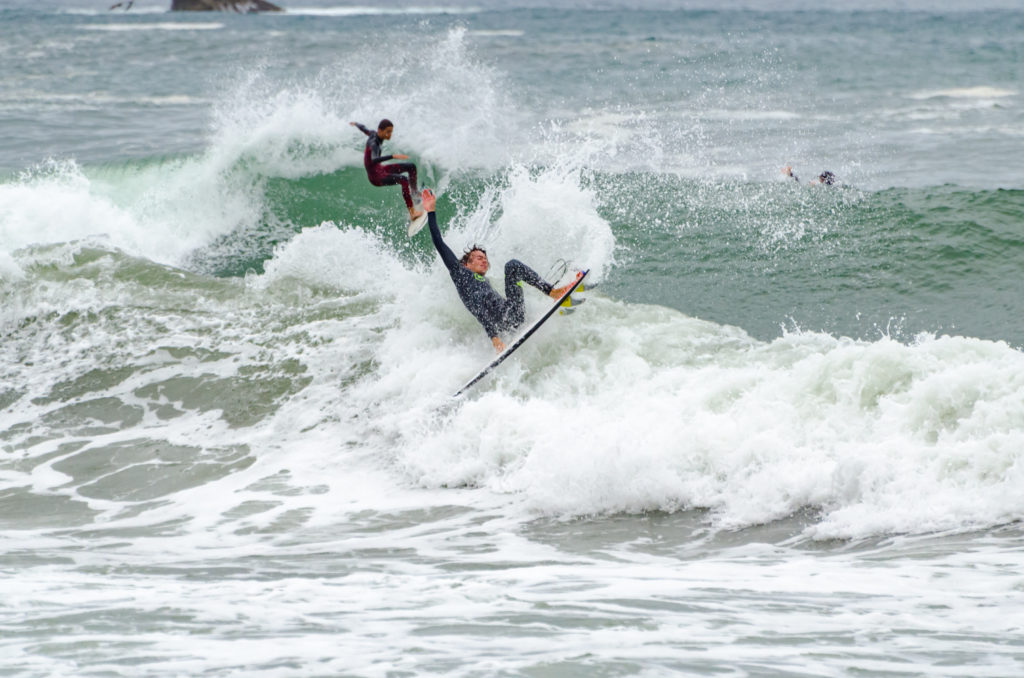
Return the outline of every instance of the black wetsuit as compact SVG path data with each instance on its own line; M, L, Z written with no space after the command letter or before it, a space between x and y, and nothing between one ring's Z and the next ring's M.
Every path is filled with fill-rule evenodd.
M525 318L525 307L521 283L526 282L548 295L554 287L544 281L536 272L518 260L509 260L505 266L505 298L500 297L484 276L474 273L464 266L442 239L434 212L428 212L428 222L433 243L448 271L462 301L471 314L479 321L490 338L497 337L499 332L512 330L519 326Z
M364 152L364 164L369 181L376 186L383 186L399 184L402 188L403 198L408 208L412 208L413 204L412 194L417 193L417 171L414 163L396 163L384 166L383 162L394 159L392 155L381 156L383 141L376 132L370 130L361 124L356 123L357 128L368 136ZM408 178L403 175L408 173Z

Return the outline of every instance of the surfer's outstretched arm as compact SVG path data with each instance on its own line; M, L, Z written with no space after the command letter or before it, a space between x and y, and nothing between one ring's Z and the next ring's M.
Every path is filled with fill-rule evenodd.
M428 216L428 223L433 243L446 267L459 295L467 309L480 323L495 347L499 352L505 349L498 335L497 319L500 315L500 298L491 289L481 276L477 277L464 266L462 262L442 239L435 213L436 198L430 189L423 189L421 195L422 205ZM497 305L488 301L489 296L497 299ZM479 293L482 288L487 292L483 296Z
M356 127L366 135L370 136L374 134L374 132L370 130L363 125L357 122L352 121L354 122L350 122L350 125Z
M434 210L430 209L428 212L428 223L433 243L439 254L444 264L450 273L461 265L458 258L442 239Z
M443 240L437 223L435 209L436 199L433 193L430 189L424 189L421 196L423 207L428 212L428 225L430 230L432 241L449 273L461 266L459 259Z

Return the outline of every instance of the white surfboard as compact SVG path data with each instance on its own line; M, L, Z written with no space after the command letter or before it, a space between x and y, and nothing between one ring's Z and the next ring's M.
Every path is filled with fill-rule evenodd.
M427 212L423 211L419 217L410 221L407 232L410 238L420 231L427 222Z

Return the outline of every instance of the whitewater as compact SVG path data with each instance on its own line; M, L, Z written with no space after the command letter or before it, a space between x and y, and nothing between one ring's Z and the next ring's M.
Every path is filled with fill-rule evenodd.
M311 0L288 16L189 17L99 10L80 0L6 8L0 55L15 75L0 86L0 298L0 675L23 676L584 676L1018 676L1024 668L1024 489L1024 329L1019 311L1024 244L1024 180L1007 159L1020 152L1019 9L949 7L807 13L797 9L588 6L503 8L488 2L384 9ZM409 153L438 195L438 219L453 250L485 243L498 290L503 261L514 257L555 278L564 266L591 269L585 305L554 318L463 400L449 397L495 355L485 333L461 303L425 232L408 239L399 190L369 186L362 168L362 136L348 122L397 121L385 152ZM203 63L196 78L154 76L149 64L188 63L188 54L229 48L254 59L243 67ZM872 44L846 81L799 57L822 47L855 55ZM952 45L964 34L974 53L951 50L937 76L926 45ZM424 38L375 50L385 29ZM843 180L833 189L806 184L826 166ZM527 289L527 317L540 316L551 300ZM115 47L128 63L104 82ZM911 73L872 70L900 56ZM778 173L796 163L801 183Z

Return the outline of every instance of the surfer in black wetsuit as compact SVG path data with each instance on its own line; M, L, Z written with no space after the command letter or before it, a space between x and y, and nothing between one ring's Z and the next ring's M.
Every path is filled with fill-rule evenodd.
M825 170L817 177L817 183L831 186L834 185L836 178L833 172ZM793 172L792 167L787 165L780 171L785 175L792 178L799 183L799 179ZM814 184L816 182L812 181L809 183Z
M389 140L393 133L393 123L386 118L379 122L376 133L357 122L349 122L368 136L364 153L364 165L370 182L376 186L386 186L400 184L402 188L403 198L409 211L410 219L415 219L423 214L414 207L412 195L417 192L417 175L415 163L396 163L388 165L382 164L386 161L394 159L399 160L407 160L409 156L402 154L381 156L383 141Z
M433 243L449 273L463 303L473 316L479 321L490 338L497 352L504 352L505 346L499 336L499 331L513 330L524 322L525 312L522 284L526 283L535 287L554 299L559 299L572 285L556 288L542 279L536 272L518 260L509 260L505 266L505 298L501 297L491 286L485 276L490 266L485 250L475 245L460 259L443 241L436 218L435 209L435 197L429 188L422 191L422 204L428 215L428 222Z

